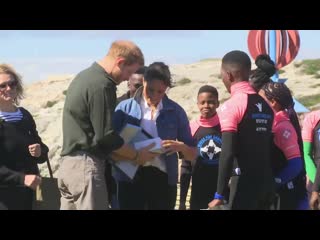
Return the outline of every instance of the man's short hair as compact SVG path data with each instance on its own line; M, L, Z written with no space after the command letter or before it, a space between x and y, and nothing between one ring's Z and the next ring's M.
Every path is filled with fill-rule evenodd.
M248 73L251 69L251 61L249 56L245 52L237 50L235 50L228 53L224 56L222 60L222 64L227 65L232 69L235 70L248 71Z
M125 64L127 65L131 65L136 63L142 66L144 66L144 57L142 52L138 46L134 43L130 41L123 40L119 40L112 43L108 53L108 55L114 57L114 58L119 57L123 57L125 60Z

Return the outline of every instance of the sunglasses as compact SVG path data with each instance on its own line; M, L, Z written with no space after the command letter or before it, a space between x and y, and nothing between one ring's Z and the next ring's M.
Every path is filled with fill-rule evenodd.
M11 89L17 87L18 83L18 81L14 80L12 81L11 81L4 83L0 84L0 90L3 90L7 88L8 85Z

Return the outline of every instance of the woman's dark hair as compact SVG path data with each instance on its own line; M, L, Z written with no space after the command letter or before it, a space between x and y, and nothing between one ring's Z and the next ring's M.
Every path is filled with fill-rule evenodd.
M249 81L252 87L258 92L263 86L265 84L273 80L270 79L275 73L277 69L276 68L274 62L270 59L269 55L263 54L261 54L256 58L255 63L257 67L256 69L252 70L251 75L250 73Z
M299 122L299 120L297 114L294 109L294 102L290 89L283 83L276 83L271 81L263 86L262 89L264 92L266 97L269 101L274 100L279 103L282 109L280 110L287 110L290 120L294 127L296 131L298 138L298 142L302 160L304 156L303 151L303 145L301 133L301 128Z
M145 71L144 76L145 81L149 82L155 80L159 80L163 81L166 86L171 87L172 85L171 78L171 74L168 66L162 62L154 62L147 67Z

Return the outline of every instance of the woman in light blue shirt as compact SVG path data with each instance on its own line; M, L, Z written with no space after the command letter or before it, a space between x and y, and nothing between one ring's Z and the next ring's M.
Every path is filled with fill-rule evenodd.
M129 179L125 174L118 170L115 171L114 176L118 183L118 193L117 193L120 209L174 209L176 200L178 175L178 152L182 153L185 159L195 160L197 154L194 141L192 137L187 116L183 108L166 95L166 90L171 87L171 74L168 66L161 62L155 62L148 67L144 75L143 87L139 88L134 97L122 102L116 107L113 122L115 129L120 132L124 126L128 123L139 126L153 138L160 137L164 142L168 152L159 156L147 164L139 168L133 180Z

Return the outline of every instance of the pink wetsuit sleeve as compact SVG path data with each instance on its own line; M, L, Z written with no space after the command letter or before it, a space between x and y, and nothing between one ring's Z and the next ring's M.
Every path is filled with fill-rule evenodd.
M248 98L247 94L237 94L233 96L222 105L218 113L222 132L237 132L238 128L238 125L241 121L243 117L247 107Z
M275 126L274 133L274 142L278 148L282 150L282 151L286 157L287 160L298 157L301 157L300 151L298 143L296 131L291 123L287 121L286 121L279 123L276 128Z
M315 127L317 123L320 119L316 114L318 112L312 112L308 114L307 114L303 122L302 133L302 137L303 141L308 142L313 142L313 130Z

